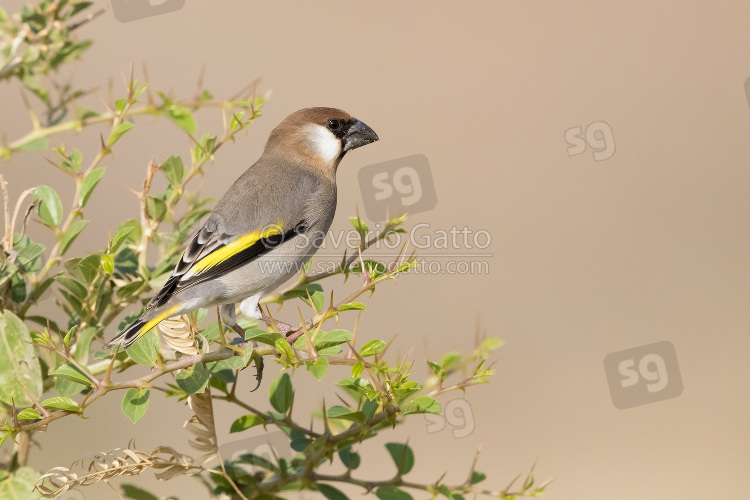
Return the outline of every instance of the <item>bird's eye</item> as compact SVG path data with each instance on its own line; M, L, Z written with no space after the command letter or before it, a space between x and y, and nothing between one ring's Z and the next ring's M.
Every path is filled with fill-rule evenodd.
M341 127L341 121L336 119L332 119L327 121L327 128L332 131L336 131L340 129Z

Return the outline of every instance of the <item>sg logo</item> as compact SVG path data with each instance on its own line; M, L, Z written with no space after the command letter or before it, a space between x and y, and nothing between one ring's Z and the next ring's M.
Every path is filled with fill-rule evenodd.
M124 23L172 12L182 9L186 0L112 0L112 5L115 18L120 22Z
M568 146L568 156L574 156L584 153L589 146L593 151L593 156L595 161L602 161L611 158L615 151L615 142L612 129L605 121L598 121L592 123L587 126L584 133L582 126L573 127L566 130L564 135Z
M432 433L439 432L445 429L447 422L452 428L452 434L454 438L459 439L466 437L473 433L475 426L475 422L471 406L467 400L462 398L457 398L445 403L442 415L434 414L425 414L425 419L427 423L427 432Z
M608 354L604 361L604 366L613 403L619 410L676 397L682 393L683 387L674 346L669 342L664 341Z
M436 190L427 159L424 155L418 154L363 167L359 172L358 176L366 213L371 220L381 221L387 218L405 213L412 214L430 210L436 206L437 202Z

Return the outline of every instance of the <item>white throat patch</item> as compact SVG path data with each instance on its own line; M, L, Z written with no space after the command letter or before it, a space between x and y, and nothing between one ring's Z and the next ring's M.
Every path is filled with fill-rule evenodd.
M305 130L311 149L319 156L327 162L331 162L338 157L341 152L341 141L332 133L326 128L317 124L310 124L305 126Z

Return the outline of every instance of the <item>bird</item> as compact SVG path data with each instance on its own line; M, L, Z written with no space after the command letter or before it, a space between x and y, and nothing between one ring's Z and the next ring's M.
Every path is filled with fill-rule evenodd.
M190 238L173 271L161 290L147 304L145 312L105 345L105 350L118 345L127 348L164 319L201 308L217 306L223 322L244 338L243 331L236 321L236 304L246 317L268 321L260 312L259 301L297 273L321 245L334 219L337 201L336 175L339 164L347 152L379 140L373 129L343 110L326 107L313 107L299 110L286 117L271 133L260 158L232 184L202 225Z

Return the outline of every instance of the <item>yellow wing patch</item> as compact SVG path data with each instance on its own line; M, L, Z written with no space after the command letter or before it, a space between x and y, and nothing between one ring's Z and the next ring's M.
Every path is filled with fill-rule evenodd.
M256 231L244 235L227 245L216 250L195 263L190 270L189 277L211 268L230 258L234 255L250 247L256 243L261 239L282 233L282 227L279 225L273 225L262 231Z
M153 328L160 322L165 319L169 316L181 306L178 305L160 314L146 323L138 332L138 338Z

